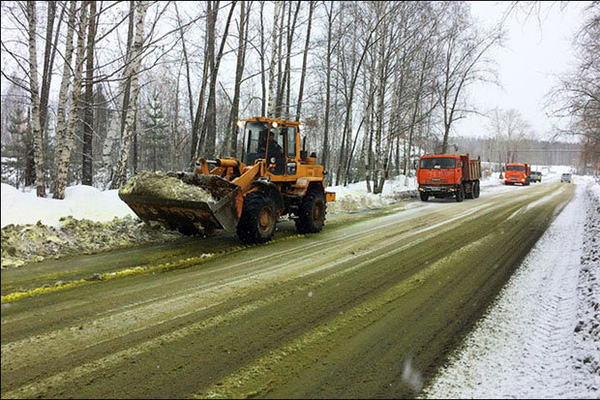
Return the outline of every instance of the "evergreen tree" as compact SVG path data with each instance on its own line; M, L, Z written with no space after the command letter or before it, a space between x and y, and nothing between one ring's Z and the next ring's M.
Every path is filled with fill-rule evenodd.
M143 141L141 144L142 164L147 169L157 171L166 169L169 157L167 157L168 147L167 122L166 122L160 99L160 94L155 88L148 99L148 103L143 122L144 131L142 135Z
M27 115L21 106L16 106L7 116L6 130L8 134L9 138L3 146L2 151L3 158L2 163L2 181L7 182L16 187L23 186L32 186L35 182L35 166L33 156L33 146L31 134L28 125Z

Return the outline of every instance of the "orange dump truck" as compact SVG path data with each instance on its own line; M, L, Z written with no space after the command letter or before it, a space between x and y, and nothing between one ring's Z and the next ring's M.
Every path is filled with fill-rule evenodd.
M513 185L518 183L522 185L529 185L530 183L531 170L530 165L523 163L507 163L505 170L505 185Z
M457 202L461 202L465 198L471 199L479 197L480 193L481 163L479 157L476 159L470 159L469 154L442 154L438 155L428 155L422 156L419 160L417 171L418 190L422 201L427 201L431 195L436 198L455 197Z

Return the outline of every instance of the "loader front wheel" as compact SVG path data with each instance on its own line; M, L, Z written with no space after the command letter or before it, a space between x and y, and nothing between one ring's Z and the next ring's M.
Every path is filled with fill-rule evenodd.
M254 244L267 242L271 240L275 231L276 218L274 201L266 194L261 192L254 192L249 194L245 197L241 216L237 226L237 234L240 240L247 244Z
M321 231L324 224L326 211L326 200L323 191L312 189L307 192L303 199L298 212L297 218L295 221L297 231L301 234L312 233L317 233Z

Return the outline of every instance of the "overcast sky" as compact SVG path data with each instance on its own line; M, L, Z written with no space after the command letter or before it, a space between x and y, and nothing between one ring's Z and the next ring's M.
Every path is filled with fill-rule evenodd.
M556 75L568 70L574 62L572 44L575 33L581 28L585 17L582 11L590 2L585 1L575 2L537 2L541 7L541 14L527 18L524 13L514 12L507 21L507 38L504 48L493 51L493 57L497 62L502 89L489 85L472 87L471 96L482 112L495 108L505 109L516 108L530 125L539 138L547 138L552 130L552 125L555 121L547 117L543 108L544 97L556 82ZM486 26L494 26L500 19L512 2L483 1L471 1L472 15ZM462 136L486 136L486 121L484 117L469 116L469 119L461 120L455 127L455 134Z

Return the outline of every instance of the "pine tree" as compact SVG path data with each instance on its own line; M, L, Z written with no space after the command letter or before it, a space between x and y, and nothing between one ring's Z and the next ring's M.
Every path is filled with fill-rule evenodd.
M155 88L148 100L148 108L145 114L145 118L143 122L144 130L143 136L144 142L146 165L154 171L163 170L166 166L166 161L170 158L165 154L168 150L168 145L167 125L160 100L160 94Z

